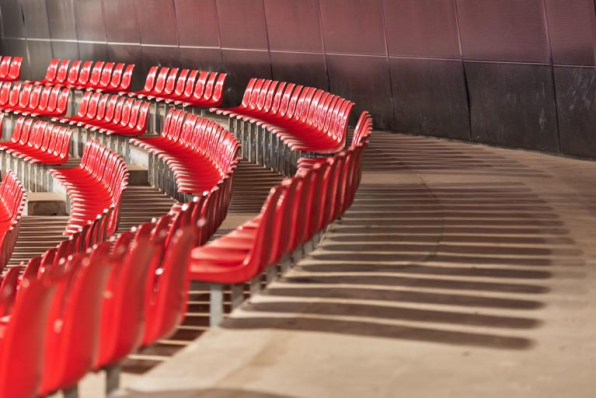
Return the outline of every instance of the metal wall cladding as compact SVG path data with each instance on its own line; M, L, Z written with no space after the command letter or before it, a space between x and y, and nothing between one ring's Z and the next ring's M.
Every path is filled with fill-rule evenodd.
M319 0L303 0L299 1L291 0L265 0L265 7L270 46L270 50L289 51L298 51L323 52L323 45L319 12Z
M102 1L94 0L74 0L74 13L76 22L77 40L94 41L107 41L107 36Z
M269 53L267 51L235 50L223 49L222 52L224 71L228 73L226 88L226 98L229 106L234 106L240 104L247 84L252 77L272 79Z
M50 39L50 34L46 2L37 0L21 0L23 16L28 39L29 38Z
M553 61L555 64L572 65L584 65L595 66L594 44L595 40L594 32L596 31L596 14L593 0L546 0L546 5Z
M174 0L176 14L179 44L185 46L220 47L218 12L216 0Z
M182 47L179 49L180 53L180 63L181 67L185 68L209 71L222 71L222 56L220 48L190 48Z
M265 20L265 14L263 0L245 0L241 1L233 0L217 0L219 22L221 42L222 48L249 49L268 49L268 38Z
M356 103L351 118L352 123L356 121L360 112L367 109L374 118L374 123L377 128L392 129L394 125L394 118L391 97L391 87L388 62L385 57L356 56L348 55L327 55L327 63L329 74L331 91Z
M20 0L0 0L0 11L2 19L3 35L4 38L19 38L26 37L26 32L25 28L23 11L22 9Z
M457 0L462 46L464 59L471 60L486 60L518 62L550 63L550 55L545 18L543 0Z
M568 155L595 157L596 151L596 135L593 128L596 124L596 70L592 68L566 67L554 66L555 85L557 89L557 101L561 152Z
M465 86L465 77L462 63L458 61L443 60L391 58L390 63L392 87L394 100L395 130L419 134L465 140L470 140L470 130L468 101Z
M288 81L306 86L319 88L328 91L330 89L326 65L325 54L312 53L278 52L271 52L271 56L273 79L281 81Z
M78 47L78 43L76 42L54 41L54 39L51 43L53 58L64 59L80 59Z
M547 65L466 62L465 67L468 84L471 116L472 137L473 141L511 147L532 149L558 153L558 137L552 67Z
M180 56L178 47L141 46L143 47L141 48L143 61L141 65L137 65L138 71L136 71L145 77L150 68L155 65L173 67L180 67Z
M386 55L382 9L380 0L320 0L323 35L326 51L334 53L363 54Z
M27 44L29 57L30 71L30 80L40 80L44 78L47 71L47 67L52 59L53 58L51 42L34 40L27 40Z
M77 39L76 27L74 9L73 0L47 0L47 8L51 39L73 40Z
M136 0L136 8L139 30L142 44L163 45L178 45L177 29L176 24L176 15L173 0Z
M372 112L376 127L415 133L546 151L559 151L572 155L596 157L596 145L592 139L596 61L596 12L593 0L178 0L0 0L3 54L24 57L22 77L40 79L52 57L115 61L136 64L132 89L141 88L150 66L163 65L227 72L226 105L237 106L251 77L272 78L325 89L356 102L352 122L364 108Z
M92 60L96 61L100 60L105 61L109 60L108 43L98 43L82 42L78 42L79 55L80 59L85 60Z
M106 26L108 41L116 43L140 43L140 35L136 15L135 0L103 0L104 15Z
M454 0L383 0L384 16L387 34L387 42L389 55L402 56L448 58L461 58L455 4Z

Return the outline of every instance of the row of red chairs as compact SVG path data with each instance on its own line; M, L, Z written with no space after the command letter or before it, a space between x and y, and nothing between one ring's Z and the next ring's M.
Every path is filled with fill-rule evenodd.
M21 69L23 58L17 56L13 57L9 56L0 56L0 81L15 81L20 79Z
M19 117L15 123L11 139L5 142L0 142L0 150L4 151L11 154L17 158L35 164L46 164L57 165L66 163L69 158L69 150L72 133L70 129L44 121Z
M70 92L67 88L44 86L18 82L14 83L10 82L4 82L0 84L0 111L11 112L17 114L36 116L64 116L68 110L69 97Z
M231 175L240 159L237 155L239 148L239 143L233 135L217 123L196 115L172 108L167 115L162 134L158 138L133 139L129 142L144 149L164 162L172 169L178 186L177 191L182 193L195 194L210 190L217 185L220 181L229 179L230 183L229 187L224 188L225 192L231 190Z
M111 236L116 232L120 216L120 204L122 195L128 184L128 172L124 161L118 154L91 140L86 143L81 162L77 167L68 169L51 169L49 173L64 186L71 201L70 217L65 232L66 236L74 234L107 209L114 207L108 221L107 236Z
M55 86L64 86L73 89L118 92L126 92L130 90L132 82L132 77L135 66L134 64L129 64L98 61L97 62L76 60L75 61L67 60L53 59L48 66L45 77L41 80L37 81L31 81L30 83Z
M119 235L117 239L95 245L91 250L71 255L66 258L48 255L30 260L21 278L19 278L20 267L13 268L3 277L0 301L1 320L0 331L0 397L28 397L45 396L61 390L68 392L76 391L78 381L88 372L105 369L110 373L128 355L142 346L151 344L172 334L181 321L186 311L188 288L188 269L185 262L196 240L199 228L177 221L181 219L192 220L191 212L198 214L195 207L186 207L176 215L168 215ZM176 224L178 228L170 228L170 224Z
M99 92L86 92L83 97L76 115L74 116L54 120L63 123L101 133L129 136L137 136L146 133L150 103L145 101L109 94L103 94Z
M340 97L319 89L270 80L253 78L248 83L241 105L235 108L221 109L213 108L211 111L262 127L277 137L293 151L320 153L336 153L343 149L346 142L348 122L353 103Z
M143 89L135 92L128 93L128 95L160 102L173 103L176 105L205 107L216 106L220 106L223 101L224 85L227 74L223 73L174 68L153 66L149 71Z
M232 232L203 246L194 249L190 258L191 279L220 285L225 284L241 284L257 278L269 267L277 263L324 230L329 224L342 215L352 203L361 178L362 154L372 130L372 123L369 115L366 111L361 117L357 126L353 146L334 157L318 159L302 169L292 178L284 180L281 184L272 189L260 215L242 225Z
M13 172L9 171L4 174L0 187L0 271L4 268L9 260L15 247L20 227L20 223L21 215L26 203L26 193L21 183Z

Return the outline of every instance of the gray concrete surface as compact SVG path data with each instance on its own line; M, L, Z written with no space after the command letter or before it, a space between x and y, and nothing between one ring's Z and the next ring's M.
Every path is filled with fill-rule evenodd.
M596 397L596 244L596 163L462 143L376 132L366 156L364 181L352 209L327 234L320 247L293 270L234 313L218 328L210 330L186 348L144 375L129 382L123 397L248 397L253 398L366 397Z

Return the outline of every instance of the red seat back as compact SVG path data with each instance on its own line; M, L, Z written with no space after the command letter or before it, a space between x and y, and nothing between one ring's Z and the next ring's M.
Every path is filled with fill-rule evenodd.
M25 279L21 282L18 295L7 327L5 331L0 348L0 397L36 397L42 374L42 354L44 350L44 334L48 316L48 312L55 288L55 284L46 277L39 280L33 280Z

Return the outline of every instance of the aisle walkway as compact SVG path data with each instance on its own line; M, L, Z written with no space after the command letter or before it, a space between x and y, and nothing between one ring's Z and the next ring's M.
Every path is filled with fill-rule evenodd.
M127 396L160 397L241 397L260 398L329 397L596 397L594 371L596 364L596 223L596 163L425 138L375 133L366 157L364 181L353 207L325 238L322 245L291 272L237 312L219 328L210 331L169 360L136 380Z

